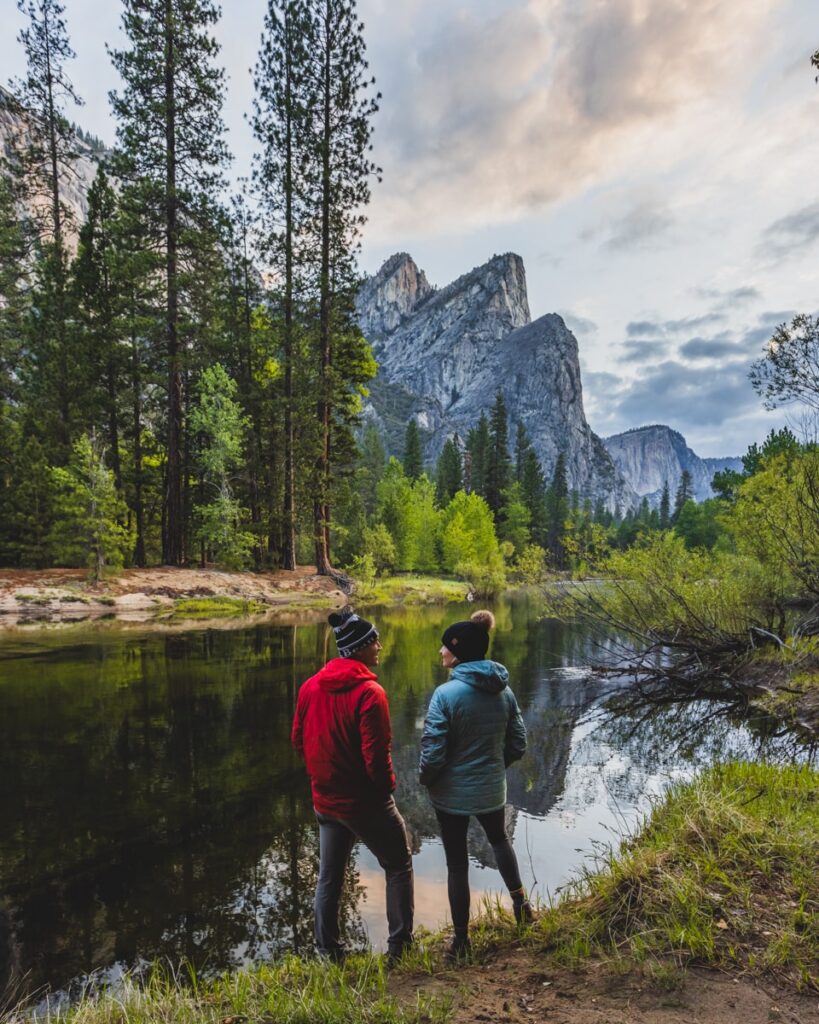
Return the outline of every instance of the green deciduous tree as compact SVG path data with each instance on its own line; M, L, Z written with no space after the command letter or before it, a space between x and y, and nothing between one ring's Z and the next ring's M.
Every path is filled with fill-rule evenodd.
M202 483L203 501L193 509L198 525L196 532L205 552L211 553L215 559L231 568L242 568L247 562L254 543L254 536L242 527L246 512L234 496L233 475L242 463L246 422L239 404L235 399L237 387L221 365L217 364L202 372L198 388L198 400L190 415L190 428L197 441L197 460Z
M488 563L498 556L498 543L491 511L485 499L476 494L462 491L457 493L442 512L441 535L443 569L447 571L456 571L459 564Z
M762 398L766 408L771 409L790 403L801 403L819 413L819 318L806 314L799 314L788 325L783 323L776 330L768 343L764 356L753 364L749 375L753 387Z
M412 487L404 472L401 463L393 457L389 461L383 476L377 487L377 516L379 521L384 524L392 538L395 549L395 567L406 571L414 567L417 550L417 526L414 520L412 502Z

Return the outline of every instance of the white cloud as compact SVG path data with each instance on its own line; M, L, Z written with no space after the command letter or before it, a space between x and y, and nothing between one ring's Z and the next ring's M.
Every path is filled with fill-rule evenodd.
M735 51L725 41L741 39L746 51L765 29L774 0L759 0L752 4L726 4L720 0L681 0L649 3L644 0L609 0L603 5L518 0L492 16L463 10L401 52L393 49L383 89L393 89L389 115L381 123L377 149L385 171L385 184L376 197L373 220L379 222L379 231L433 231L496 222L536 210L639 161L642 165L657 156L682 110L707 100L727 75L736 75ZM646 132L655 136L657 149L645 152Z

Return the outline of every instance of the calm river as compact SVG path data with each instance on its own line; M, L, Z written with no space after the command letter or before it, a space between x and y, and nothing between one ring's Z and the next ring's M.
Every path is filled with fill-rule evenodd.
M307 780L288 743L297 686L335 652L330 629L321 623L175 632L108 623L64 629L23 628L0 636L0 998L12 977L17 989L74 992L89 974L113 982L122 971L159 958L188 959L200 970L215 971L270 957L281 950L311 950L311 900L317 872L317 840ZM632 827L667 782L733 752L758 752L764 741L740 723L711 722L705 735L696 732L699 707L668 709L648 723L593 720L587 712L602 701L602 683L590 681L583 667L598 653L584 629L541 619L533 600L519 596L496 606L498 625L492 655L507 666L529 729L529 753L509 774L509 817L525 882L537 898L546 899L596 847ZM446 677L436 657L444 624L467 615L469 609L452 606L373 611L384 645L379 674L391 701L399 805L412 831L415 856L417 923L433 928L446 922L445 861L430 806L415 780L418 746L426 705L434 687ZM350 944L382 948L385 930L383 876L368 852L358 849L349 881L345 917ZM502 888L488 848L477 834L471 837L473 900Z

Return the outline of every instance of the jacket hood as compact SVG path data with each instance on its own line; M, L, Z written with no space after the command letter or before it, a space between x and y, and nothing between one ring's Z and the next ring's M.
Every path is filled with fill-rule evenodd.
M350 690L366 681L377 681L377 676L372 670L356 659L337 657L328 662L314 677L322 688L330 692L340 692Z
M451 673L450 678L464 682L480 690L491 693L499 693L507 687L509 677L507 669L501 664L487 659L462 663L455 666Z

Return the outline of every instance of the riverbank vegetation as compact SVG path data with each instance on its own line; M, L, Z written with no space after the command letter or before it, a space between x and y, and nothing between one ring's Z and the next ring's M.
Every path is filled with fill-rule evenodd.
M606 852L565 887L554 904L541 907L534 926L521 932L500 905L487 906L472 926L475 968L502 958L506 949L526 947L528 958L504 973L503 985L522 996L531 989L531 969L551 978L564 966L582 974L594 965L620 977L635 971L660 988L679 987L687 967L705 966L794 989L819 991L819 896L815 868L819 854L819 775L810 767L737 763L715 766L693 780L673 786L655 806L641 830ZM71 1024L109 1024L166 1020L241 1024L246 1021L346 1024L444 1024L457 1003L470 1005L467 963L454 972L443 959L444 937L427 933L391 976L381 956L354 955L342 966L294 957L209 979L161 967L105 993L85 997L73 1008L52 1011L50 1017Z
M657 967L700 965L778 976L796 985L819 990L819 883L815 869L819 859L819 773L808 767L737 763L714 766L692 782L675 785L657 805L643 830L604 857L602 865L584 872L564 890L560 904L541 918L536 931L548 950L574 964L589 956L602 957L613 964L626 961Z

